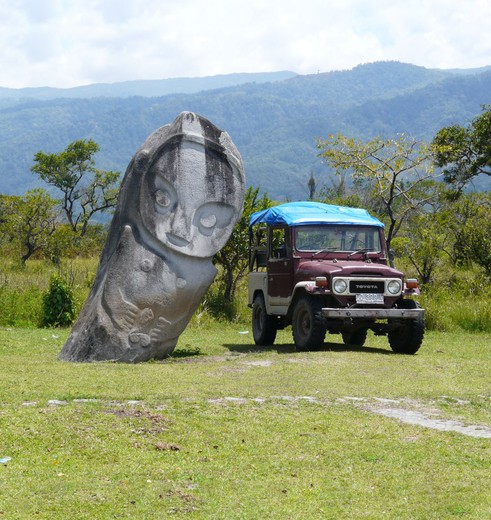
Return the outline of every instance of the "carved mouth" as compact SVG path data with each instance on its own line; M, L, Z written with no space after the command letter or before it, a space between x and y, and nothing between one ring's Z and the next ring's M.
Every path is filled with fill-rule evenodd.
M167 233L167 238L170 243L177 247L185 247L187 246L191 243L183 238L170 233Z

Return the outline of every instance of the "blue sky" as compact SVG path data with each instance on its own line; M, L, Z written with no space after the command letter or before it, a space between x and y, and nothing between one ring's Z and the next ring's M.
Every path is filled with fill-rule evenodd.
M129 80L181 77L198 77L237 72L259 72L289 70L302 74L348 69L362 63L384 60L396 60L432 68L471 68L491 65L491 2L486 0L174 0L7 0L0 0L0 86L15 88L40 86L67 87L100 82L107 83Z

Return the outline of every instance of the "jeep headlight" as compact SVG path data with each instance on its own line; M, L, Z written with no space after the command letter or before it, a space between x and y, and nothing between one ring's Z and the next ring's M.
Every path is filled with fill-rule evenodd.
M346 280L339 278L335 280L333 284L333 288L334 292L339 294L344 293L347 289L348 286Z
M387 289L390 294L392 295L396 295L400 293L402 288L402 283L398 280L391 280L387 285Z

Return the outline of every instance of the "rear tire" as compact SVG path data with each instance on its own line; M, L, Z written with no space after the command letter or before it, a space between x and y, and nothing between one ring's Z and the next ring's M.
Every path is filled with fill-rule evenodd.
M298 350L309 350L323 345L326 332L326 327L323 319L321 315L321 304L314 298L303 297L297 301L293 310L292 323L292 331L295 344Z
M253 336L255 344L259 346L273 345L276 337L277 332L276 317L267 314L264 298L262 294L259 294L254 298L252 310L252 322Z
M346 332L342 332L342 337L344 345L352 345L362 347L365 343L367 336L368 331L365 327L354 331Z
M425 328L424 319L412 319L414 320L409 320L402 326L388 333L388 340L391 348L395 353L408 354L415 354L421 346L423 340ZM413 300L404 300L399 304L399 308L412 309L420 308L419 304Z

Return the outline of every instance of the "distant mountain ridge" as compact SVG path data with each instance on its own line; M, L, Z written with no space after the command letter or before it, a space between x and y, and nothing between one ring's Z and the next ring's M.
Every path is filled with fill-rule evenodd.
M194 93L206 90L229 87L252 82L261 83L284 80L296 76L296 73L289 71L281 71L266 73L238 73L192 78L173 78L157 80L138 80L110 83L100 83L67 88L38 87L17 89L0 87L0 99L13 99L17 100L28 99L44 99L72 98L120 97L140 96L147 97L156 97L176 93Z
M392 136L403 131L423 140L430 140L440 128L454 123L465 124L481 112L481 106L491 104L491 66L473 72L432 69L396 62L377 62L357 66L350 70L308 75L296 75L265 82L254 81L189 93L175 93L157 97L122 96L69 99L25 99L21 101L0 100L0 193L23 193L26 189L41 185L39 181L30 171L36 151L59 152L75 139L92 138L101 145L101 151L96 157L97 167L124 171L136 149L153 130L171 121L183 110L195 111L211 120L230 134L243 156L248 185L259 186L273 198L297 200L308 196L307 182L312 172L320 185L328 180L328 172L317 156L316 139L339 133L365 139L377 136Z

